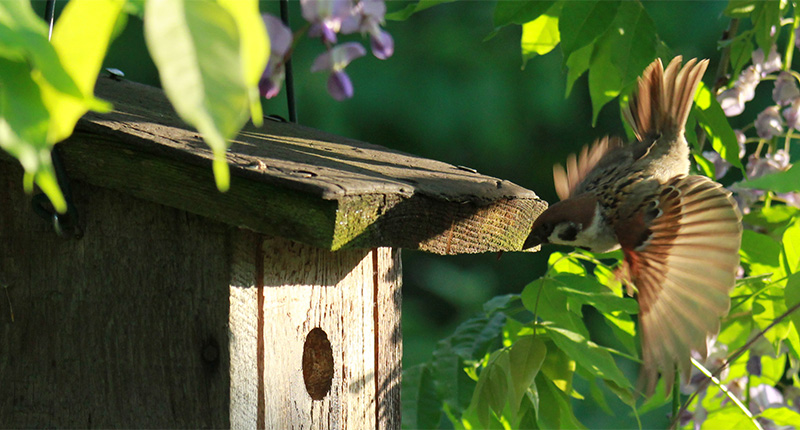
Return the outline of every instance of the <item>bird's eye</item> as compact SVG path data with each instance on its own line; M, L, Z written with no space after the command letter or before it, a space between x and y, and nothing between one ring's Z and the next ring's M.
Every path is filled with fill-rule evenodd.
M579 231L578 227L574 224L570 223L567 228L562 231L558 234L559 239L565 241L570 242L575 240Z

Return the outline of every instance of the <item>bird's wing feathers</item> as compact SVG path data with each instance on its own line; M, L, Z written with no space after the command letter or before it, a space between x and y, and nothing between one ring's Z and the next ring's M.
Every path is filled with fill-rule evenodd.
M628 219L622 219L616 229L625 257L622 275L638 289L639 317L642 334L643 366L641 381L649 394L653 393L659 370L663 373L668 389L674 380L675 363L679 365L686 378L690 369L690 351L695 350L706 356L706 336L718 333L720 317L726 314L730 306L729 294L735 282L735 274L739 261L738 254L741 238L741 217L728 191L709 179L701 176L676 177L664 186L659 194Z
M682 57L676 56L664 70L661 60L657 59L647 67L638 81L638 87L631 97L628 105L622 112L626 122L630 125L639 141L651 141L662 134L677 135L683 132L693 101L695 91L708 65L708 60L698 61L692 58L681 68Z
M553 170L555 189L561 201L571 197L581 183L607 153L623 145L622 141L619 138L606 136L595 141L591 146L584 146L577 157L573 154L570 154L567 159L566 169L559 164L554 165Z

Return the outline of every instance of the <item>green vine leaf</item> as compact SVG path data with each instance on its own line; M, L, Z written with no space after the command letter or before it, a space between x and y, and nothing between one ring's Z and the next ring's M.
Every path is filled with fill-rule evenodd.
M181 118L198 130L214 153L213 168L218 189L223 192L229 188L229 173L226 157L228 142L241 128L248 118L250 107L250 89L246 82L240 51L240 36L236 21L225 8L210 0L148 0L145 10L145 37L149 51L158 69L164 91Z
M620 4L620 1L596 0L589 1L565 1L561 12L558 27L559 32L563 35L561 45L564 58L568 59L574 51L591 44L608 30L615 18Z

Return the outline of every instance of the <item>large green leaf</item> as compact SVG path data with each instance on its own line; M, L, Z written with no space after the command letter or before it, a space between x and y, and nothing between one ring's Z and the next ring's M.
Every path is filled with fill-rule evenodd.
M556 2L553 0L520 0L514 1L502 0L497 2L494 10L493 21L495 27L500 27L512 24L522 25L536 19L550 8Z
M739 148L735 134L718 102L709 89L701 82L695 95L695 106L694 113L700 125L704 129L712 144L713 149L720 154L721 157L737 168L744 169L739 158Z
M590 44L572 52L566 60L566 64L568 69L565 97L568 97L576 80L586 72L589 68L592 56L595 48L595 44Z
M630 382L619 369L610 353L585 337L572 331L550 325L546 329L551 338L556 345L565 352L582 367L597 377L604 379L611 380L619 386L625 388L631 388Z
M765 274L772 274L773 279L781 278L784 274L780 262L781 244L770 237L750 230L743 230L742 241L740 252L741 261L749 266L750 271L749 276L755 276Z
M403 370L401 397L402 405L402 428L413 429L438 427L442 414L439 399L436 397L432 374L428 365L422 364Z
M596 308L601 312L610 312L621 311L630 314L638 313L638 306L635 300L614 295L608 288L598 282L595 278L587 276L581 276L570 274L561 274L554 278L562 284L556 288L568 295L568 300L570 304L570 309L584 305L590 305Z
M765 54L769 52L777 37L778 32L773 32L773 28L781 28L780 20L781 16L780 5L780 1L772 0L774 1L761 1L757 2L751 16L755 32L755 36L758 47L762 49Z
M250 107L250 87L246 84L240 52L240 36L236 21L226 9L211 0L147 0L145 11L145 37L149 51L158 69L164 91L183 120L197 128L214 153L214 172L218 189L225 191L229 186L229 173L226 157L228 142L240 129L247 120Z
M783 405L782 407L770 408L763 411L760 416L768 419L774 422L775 425L780 426L796 426L800 421L800 413Z
M557 3L549 10L532 21L523 24L522 29L521 43L522 61L523 69L527 61L537 56L546 54L553 50L559 43L560 37L558 26L559 18L557 13L562 3Z
M526 393L533 383L541 367L547 352L544 342L532 336L522 336L512 346L509 354L510 366L510 383L511 381L509 404L512 412L512 416L517 417L520 410L521 403Z
M561 34L561 47L565 61L576 50L591 44L608 30L615 18L620 4L619 0L590 0L588 1L565 1L561 11L558 29Z
M784 299L787 310L788 309L800 303L800 271L789 276L785 288L784 295ZM795 331L800 325L800 310L790 313L790 318L794 325Z
M582 319L574 312L569 311L567 294L557 288L562 285L559 281L548 278L542 278L527 285L521 295L523 303L527 309L535 314L544 321L550 321L561 327L580 334L584 337L588 338L588 331Z
M609 29L595 42L597 46L591 59L589 74L589 86L593 109L593 126L601 108L611 100L619 95L622 90L634 82L636 78L655 57L657 38L653 21L638 1L623 1L619 6L616 17Z
M47 134L50 121L50 116L42 100L40 88L33 79L30 67L27 63L12 61L0 57L0 146L20 161L26 173L26 184L31 184L32 178L48 196L57 210L63 213L66 209L66 202L59 188L53 172L50 156L50 144L47 140Z
M68 3L59 18L53 30L52 43L59 56L64 68L74 80L82 96L81 98L71 97L48 85L43 85L43 99L51 114L51 121L48 141L57 142L71 135L78 120L89 110L109 111L111 106L94 99L94 87L116 23L124 5L125 0L73 0Z
M759 189L781 193L800 191L800 164L795 164L788 170L763 176L755 179L742 181L739 185L745 188Z
M241 56L245 82L249 88L251 117L254 124L260 126L263 119L258 84L265 69L270 55L270 45L266 28L260 14L258 0L217 0L219 4L229 12L236 22L241 40Z
M782 244L781 263L783 266L785 273L790 274L800 271L800 217L791 224L785 230L782 237Z

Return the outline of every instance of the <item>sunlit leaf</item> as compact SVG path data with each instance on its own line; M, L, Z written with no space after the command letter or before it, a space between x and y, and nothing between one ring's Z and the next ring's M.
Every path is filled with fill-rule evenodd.
M719 153L721 157L737 168L742 169L742 165L738 156L739 152L739 148L735 134L715 97L711 93L710 89L701 82L695 95L695 106L694 113L699 123L706 133L711 143L714 150Z
M585 324L577 314L568 311L567 300L567 295L563 292L558 290L559 282L551 279L543 278L533 282L526 286L521 295L524 304L527 309L546 321L551 321L558 326L580 334L585 337L589 336Z
M50 152L50 144L47 140L47 133L50 122L50 116L42 100L39 86L33 81L28 64L0 58L0 147L18 159L30 179L34 179L51 201L56 210L63 213L66 209L66 202L57 184L51 163Z
M496 414L500 415L506 403L509 392L509 382L508 375L510 367L509 351L504 349L493 353L481 374L474 392L470 408L474 408L483 427L488 427L489 421L490 411L494 411Z
M783 271L780 267L780 262L781 244L768 236L763 234L757 233L751 230L743 230L742 243L740 253L742 263L747 264L750 270L749 275L752 276L764 274L773 274L776 279L783 276Z
M229 173L226 158L228 142L241 128L249 116L250 102L250 91L245 82L240 53L239 31L236 22L228 11L216 3L209 0L150 0L146 3L145 16L145 37L149 51L158 69L164 91L183 120L197 128L214 153L214 163L213 168L218 189L225 191L229 186Z
M784 295L784 299L787 309L800 304L800 271L789 276L785 288ZM794 324L794 328L800 327L800 309L788 315Z
M43 99L52 115L49 134L49 141L57 142L71 135L78 120L90 109L104 111L109 111L112 106L94 99L94 87L117 21L124 4L124 0L73 0L68 3L53 28L52 42L66 71L72 76L82 96L81 98L69 97L53 87L43 84Z
M615 18L620 2L605 0L591 0L587 1L565 1L560 15L561 19L558 24L558 31L562 34L561 47L565 61L575 51L593 43L596 39L608 30Z
M540 393L540 402L538 423L541 428L582 429L586 428L575 416L571 406L569 397L555 385L552 381L540 374L537 378L536 383Z
M769 231L774 231L780 228L787 226L792 219L800 214L800 209L792 206L780 205L772 205L770 206L761 208L743 216L743 221L749 224L766 228Z
M800 164L795 164L786 171L774 173L762 176L758 178L743 181L738 184L744 188L751 188L772 191L779 193L784 193L800 191Z
M773 421L775 425L782 426L796 426L800 421L800 413L786 406L781 406L783 407L770 408L763 411L760 415L762 417Z
M744 18L748 17L752 13L755 8L755 4L760 2L763 0L730 0L726 8L723 13L727 16L733 18Z
M241 56L245 82L249 87L250 104L252 121L256 126L260 126L263 118L258 88L258 84L265 69L269 58L270 46L265 25L260 13L258 0L217 0L217 2L229 12L236 22L239 32L241 44Z
M782 245L781 262L786 274L793 273L800 271L800 218L798 218L784 231L782 239Z
M563 284L557 288L569 296L569 301L576 304L593 306L602 312L608 312L621 311L630 314L638 313L638 306L635 300L614 295L610 290L598 282L592 277L567 274L561 274L554 278Z
M613 359L610 353L580 334L561 328L553 326L547 326L546 329L554 343L565 352L581 366L597 377L610 380L622 387L627 388L631 387L630 382L619 369Z
M553 50L559 44L560 36L558 29L558 23L559 19L557 13L552 10L562 3L557 3L555 6L534 20L527 23L523 24L521 41L522 63L523 69L528 60L537 56L546 54Z

